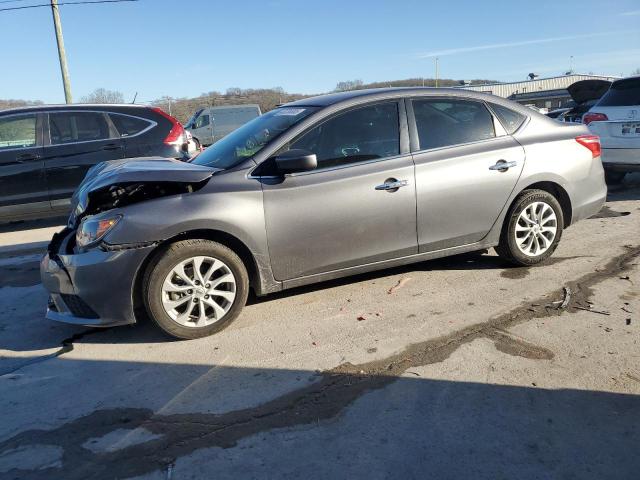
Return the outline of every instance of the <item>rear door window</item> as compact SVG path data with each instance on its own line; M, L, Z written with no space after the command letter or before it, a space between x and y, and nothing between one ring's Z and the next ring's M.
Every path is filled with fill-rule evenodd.
M133 116L111 113L109 115L118 132L121 137L127 137L139 134L153 124L149 121Z
M32 147L36 145L36 114L30 114L28 115L18 115L4 118L0 118L0 150Z
M400 140L398 106L397 102L388 102L354 109L331 118L320 125L307 132L289 145L290 149L302 149L316 153L318 162L318 168L324 168L394 156L400 154Z
M597 105L600 106L640 106L640 77L615 81L610 88L600 100Z
M412 101L419 143L419 149L423 150L463 144L494 138L496 135L493 121L493 117L483 103L473 101L452 99L416 99Z
M99 112L61 112L59 113L49 113L49 123L51 144L55 145L79 142L104 140L110 138L109 128L104 114Z

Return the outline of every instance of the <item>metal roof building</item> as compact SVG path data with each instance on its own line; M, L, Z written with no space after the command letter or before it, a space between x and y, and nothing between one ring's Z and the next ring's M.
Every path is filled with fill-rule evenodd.
M556 108L564 106L571 98L566 89L572 84L578 81L592 79L612 81L620 77L582 74L571 74L562 76L529 80L518 82L461 86L460 88L489 93L505 98L511 99L523 104L529 104L541 108Z

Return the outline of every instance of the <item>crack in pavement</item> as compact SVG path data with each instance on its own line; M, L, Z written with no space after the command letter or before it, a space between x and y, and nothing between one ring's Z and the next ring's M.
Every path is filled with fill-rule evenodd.
M118 408L98 410L51 430L33 430L22 432L0 444L0 453L31 445L55 445L63 448L62 467L37 470L10 470L13 475L22 479L46 479L58 477L63 470L65 479L104 479L133 477L168 468L178 458L199 449L212 447L231 448L244 438L276 429L313 424L336 417L362 395L389 385L410 368L442 362L463 345L480 338L492 339L499 350L512 354L522 354L528 358L549 359L553 352L515 339L504 332L509 328L535 319L559 316L566 312L577 312L593 295L592 287L629 269L633 261L640 256L640 246L627 247L624 253L610 260L607 265L566 284L572 293L570 303L562 310L555 306L563 300L564 289L555 291L488 320L459 330L447 335L408 346L404 351L386 358L357 365L346 363L322 373L316 383L283 395L258 406L221 414L194 413L161 415L145 408ZM133 429L141 427L161 437L114 451L95 453L81 446L89 439L105 435L118 429Z
M61 346L57 351L50 354L28 360L15 367L5 370L0 370L0 377L12 374L26 367L59 357L64 354L71 352L74 348L74 342L80 340L86 336L102 332L109 330L109 328L104 328L102 329L92 329L77 333L66 339L62 340Z

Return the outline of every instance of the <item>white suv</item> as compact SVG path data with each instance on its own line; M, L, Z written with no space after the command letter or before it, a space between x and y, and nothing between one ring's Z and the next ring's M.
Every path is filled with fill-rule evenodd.
M604 95L583 117L583 123L589 126L590 130L600 137L602 149L602 161L605 171L608 183L620 183L627 172L640 171L640 75L615 81Z

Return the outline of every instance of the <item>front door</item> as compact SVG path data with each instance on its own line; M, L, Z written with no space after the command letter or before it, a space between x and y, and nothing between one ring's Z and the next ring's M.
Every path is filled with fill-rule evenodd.
M191 130L192 131L192 135L198 139L202 145L211 145L214 141L214 134L213 123L210 115L205 111L197 117Z
M309 130L284 148L304 149L317 154L318 169L307 172L288 175L282 178L263 181L264 203L269 251L274 274L277 280L291 279L409 255L417 253L414 167L411 156L400 149L399 104L395 101L364 106L334 116Z
M66 208L74 191L81 182L90 167L100 162L124 158L123 140L108 120L107 114L102 112L76 111L49 112L49 143L44 147L45 159L45 166L51 204L54 209Z
M508 135L482 102L460 99L425 99L412 100L415 123L410 121L416 170L418 239L420 252L427 252L479 242L487 235L504 207L520 176L525 161L524 148Z
M8 217L20 219L20 215L48 211L50 207L43 163L41 115L33 114L19 114L0 117L0 217Z

